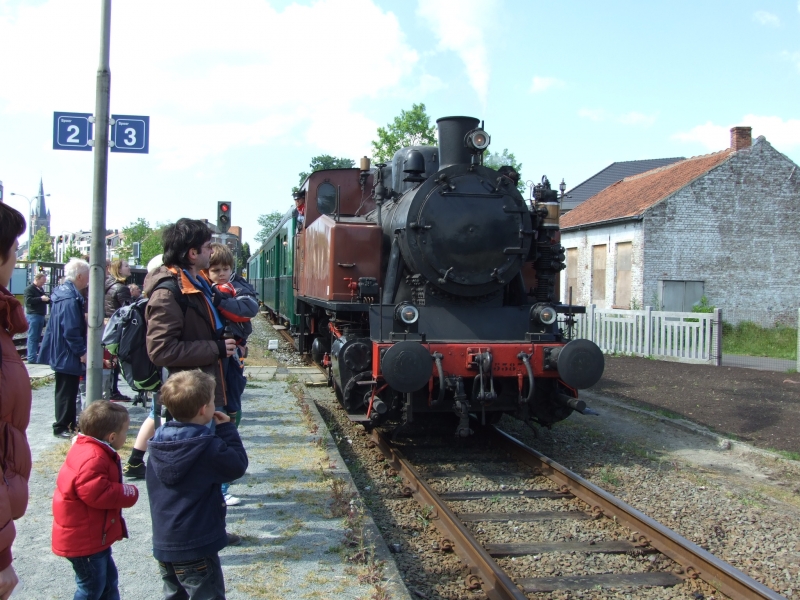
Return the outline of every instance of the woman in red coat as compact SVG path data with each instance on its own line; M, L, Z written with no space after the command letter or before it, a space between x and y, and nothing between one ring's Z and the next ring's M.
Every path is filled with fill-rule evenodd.
M16 534L14 521L24 515L28 501L28 481L31 469L31 455L25 432L29 423L32 397L28 373L14 346L13 335L27 331L27 323L21 303L7 290L16 261L17 239L25 230L25 221L20 213L0 202L0 483L0 506L0 600L6 600L18 582L12 563L11 546Z

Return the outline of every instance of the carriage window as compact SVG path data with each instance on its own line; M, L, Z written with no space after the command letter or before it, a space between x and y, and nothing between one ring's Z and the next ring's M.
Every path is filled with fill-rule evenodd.
M336 188L331 183L325 182L320 185L317 190L317 203L318 209L322 214L329 215L334 214L336 207Z

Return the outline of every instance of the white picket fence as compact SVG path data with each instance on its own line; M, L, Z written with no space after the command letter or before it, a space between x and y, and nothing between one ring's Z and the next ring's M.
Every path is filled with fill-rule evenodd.
M620 353L688 363L719 365L721 361L721 316L718 308L712 313L691 313L654 311L650 306L639 311L631 310L599 309L592 305L588 305L585 314L575 315L576 324L572 338L584 338L595 342L604 353Z

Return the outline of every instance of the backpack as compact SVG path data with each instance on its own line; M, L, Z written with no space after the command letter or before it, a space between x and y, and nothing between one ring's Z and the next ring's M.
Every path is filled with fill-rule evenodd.
M144 315L148 299L143 297L130 304L119 308L111 317L104 331L102 342L110 353L118 357L123 374L129 385L136 391L155 391L161 386L161 368L152 363L146 349L147 323ZM172 292L185 315L188 303L175 281L168 279L158 284L153 290L167 289Z

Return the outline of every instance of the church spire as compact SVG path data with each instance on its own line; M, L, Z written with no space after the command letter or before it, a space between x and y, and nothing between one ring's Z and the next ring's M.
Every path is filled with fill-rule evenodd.
M40 185L37 200L38 198L36 213L39 218L45 218L47 215L47 211L45 201L45 197L43 189L43 183L40 177Z

